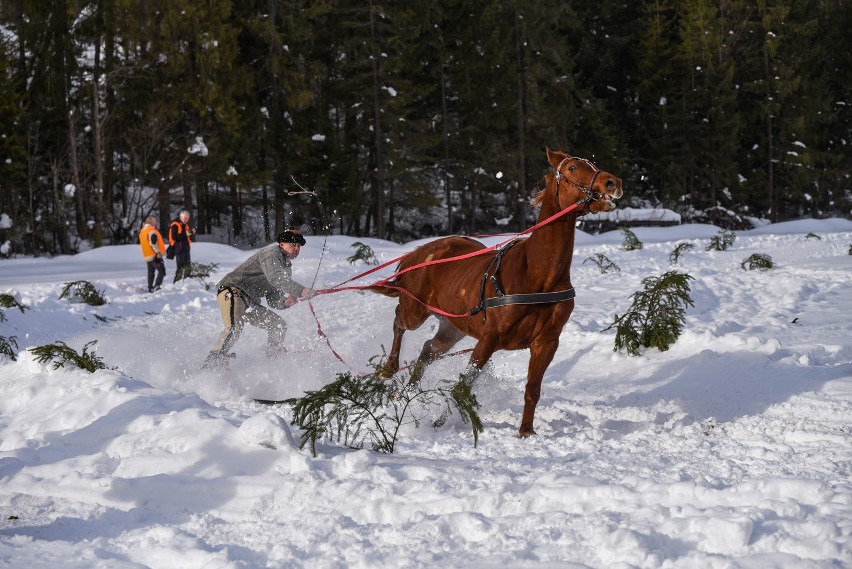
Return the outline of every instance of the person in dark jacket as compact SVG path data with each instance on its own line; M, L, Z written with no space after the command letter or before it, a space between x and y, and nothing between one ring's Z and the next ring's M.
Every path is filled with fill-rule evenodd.
M186 210L182 210L177 218L171 221L168 232L169 244L174 250L174 256L176 263L176 272L173 282L189 277L191 260L190 252L192 241L197 231L189 226L190 213Z
M202 365L203 369L227 369L227 359L234 356L229 352L240 336L244 325L249 324L267 330L266 356L272 359L279 357L286 353L284 342L287 326L283 318L270 309L280 310L288 308L300 300L310 299L314 294L313 290L292 279L292 260L296 259L306 242L304 236L296 230L290 229L279 234L275 243L262 248L222 279L218 285L217 300L224 326L216 341L212 350ZM261 301L264 297L269 308L262 306Z
M165 254L166 250L162 237L156 226L158 221L156 217L150 216L146 219L140 232L139 237L143 257L147 265L147 281L149 293L160 289L166 273L165 264L163 258Z

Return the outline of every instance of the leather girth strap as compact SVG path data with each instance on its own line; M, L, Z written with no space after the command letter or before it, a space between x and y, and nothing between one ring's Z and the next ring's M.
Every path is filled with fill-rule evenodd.
M515 304L537 304L561 302L573 299L576 297L575 289L570 288L565 290L543 293L511 294L484 299L482 302L482 310L494 307Z
M469 315L473 315L481 311L486 319L486 309L495 307L516 304L538 304L560 302L574 299L576 295L574 288L558 291L541 293L505 294L497 279L502 259L505 254L518 240L513 240L499 249L495 257L489 265L481 281L480 296L479 304L470 310ZM485 286L489 281L498 295L490 298L485 298Z

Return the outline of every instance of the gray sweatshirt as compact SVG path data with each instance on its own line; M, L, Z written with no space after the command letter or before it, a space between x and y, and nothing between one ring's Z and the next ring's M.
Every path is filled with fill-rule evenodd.
M285 308L284 301L287 295L294 295L298 296L305 287L292 279L292 263L276 243L263 247L222 279L219 283L219 288L226 287L237 287L249 301L259 304L260 298L266 297L270 308L281 309Z

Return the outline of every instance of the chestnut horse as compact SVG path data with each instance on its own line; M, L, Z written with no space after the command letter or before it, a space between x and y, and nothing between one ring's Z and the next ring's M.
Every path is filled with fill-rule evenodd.
M539 221L546 220L569 207L571 211L533 230L528 238L515 241L498 251L484 251L484 244L469 238L454 236L439 239L422 246L403 257L397 268L397 272L426 263L369 289L383 295L399 298L393 327L394 333L392 348L381 372L382 376L389 377L398 371L401 343L404 331L418 329L434 310L440 326L434 337L425 343L412 371L412 381L418 381L426 365L445 353L466 335L477 339L468 367L460 380L471 383L496 350L530 349L530 359L519 435L523 437L535 434L533 423L543 376L557 349L561 332L572 312L574 305L570 275L577 217L584 214L611 211L615 206L612 200L622 196L621 178L600 170L588 160L546 148L546 154L552 170L546 177L546 187L535 196L535 204L540 206ZM465 258L437 264L428 263L460 256Z

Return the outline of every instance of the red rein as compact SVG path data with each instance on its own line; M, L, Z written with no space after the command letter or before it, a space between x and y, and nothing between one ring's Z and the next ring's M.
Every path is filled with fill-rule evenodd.
M447 312L424 302L405 289L395 285L387 284L390 280L404 273L430 265L455 261L484 254L497 249L516 238L529 233L557 219L578 207L585 200L581 200L542 221L522 232L517 234L493 247L484 248L474 252L454 257L432 260L409 267L371 285L353 286L341 286L356 280L380 270L401 260L405 254L380 265L331 287L315 291L315 296L350 290L362 290L374 287L381 286L397 290L407 295L425 306L428 310L446 317L456 318L469 316L469 314L455 314ZM309 306L317 324L317 334L323 338L331 351L340 362L352 369L332 346L330 340L322 329L312 303L309 300ZM465 353L470 350L463 350L450 355Z
M398 272L371 285L347 286L341 286L359 279L400 261L407 253L331 287L315 291L315 295L328 294L348 290L362 290L379 286L400 291L421 303L431 311L444 316L456 318L469 316L469 314L455 314L449 313L425 303L403 288L387 283L396 277L405 273L428 266L443 263L452 262L485 254L498 249L516 238L532 232L577 208L584 201L580 201L539 222L535 225L492 247L485 248L466 254L447 258L435 259L417 264Z

